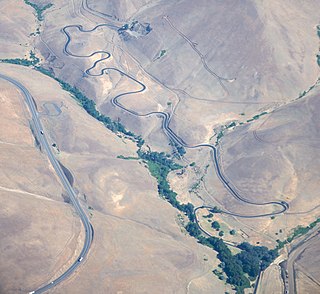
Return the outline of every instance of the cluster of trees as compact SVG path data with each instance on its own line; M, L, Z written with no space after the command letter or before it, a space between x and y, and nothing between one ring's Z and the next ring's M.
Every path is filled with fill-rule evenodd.
M232 254L230 250L227 246L222 239L215 237L211 237L207 238L201 236L198 238L200 243L207 246L212 248L219 253L217 256L221 263L221 267L227 276L227 283L231 284L235 286L238 293L243 293L243 289L250 287L250 281L246 276L244 272L240 263L238 262L236 257Z
M171 159L170 155L163 152L153 152L149 151L145 152L140 149L137 152L140 158L144 160L149 161L153 163L158 165L159 167L163 172L165 177L166 177L169 172L174 170L178 170L184 167L176 163Z
M268 250L268 248L261 246L253 246L248 243L243 243L238 246L242 251L236 255L232 255L230 250L221 238L213 237L203 237L198 226L195 222L194 207L191 203L185 204L181 204L176 198L177 194L171 189L167 179L168 173L171 171L181 169L182 166L174 162L169 155L162 152L143 152L140 147L145 143L142 138L129 131L119 122L114 122L108 117L101 114L96 108L95 102L84 95L80 90L61 80L55 77L53 72L35 65L35 69L53 78L58 81L61 87L72 95L90 115L103 123L106 127L114 132L119 132L135 140L139 149L137 152L139 157L145 161L149 168L151 175L157 179L158 185L158 191L160 195L167 199L170 204L186 214L189 219L189 223L187 224L186 228L190 235L198 239L200 243L214 249L218 254L217 256L221 262L221 267L227 275L227 282L235 286L238 293L243 293L243 289L250 287L250 282L246 275L247 274L252 278L256 278L260 270L266 268L278 254L277 250ZM214 207L209 213L216 213L221 211L218 207ZM315 226L320 220L319 218L307 228L309 229ZM31 64L22 62L22 65L30 66Z
M22 59L18 58L12 59L1 59L0 61L3 62L7 63L20 65L25 66L34 66L39 63L40 59L37 57L33 51L30 51L30 59Z
M120 132L130 136L133 134L131 132L127 132L125 128L122 124L118 122L112 121L110 117L103 115L96 109L96 105L94 101L85 96L78 88L74 87L67 83L57 78L56 79L60 84L63 90L68 91L79 104L85 109L88 114L101 122L109 129L114 132Z
M221 266L227 276L227 282L235 286L238 293L243 293L243 289L250 287L250 282L246 275L247 273L250 279L255 279L261 270L263 270L268 267L273 260L279 255L277 249L271 250L264 246L253 246L246 242L240 244L238 247L242 251L234 256L222 239L215 237L211 237L207 238L199 235L200 233L196 236L201 244L205 245L212 248L219 253L217 256L221 262ZM195 230L191 232L197 232Z
M124 125L119 122L113 120L109 117L100 113L96 108L96 105L94 101L90 99L81 92L78 88L74 87L67 83L56 77L53 72L42 67L36 65L35 69L40 72L55 79L60 85L62 89L69 92L72 96L86 111L90 115L96 119L101 122L110 130L115 133L121 133L136 142L138 148L142 147L145 141L138 135L136 135L132 132L127 130Z
M182 145L175 143L177 142L172 141L169 143L172 147L173 146L174 149L176 149L178 157L180 157L184 156L186 152L184 147Z
M7 63L21 65L25 66L29 66L33 65L33 61L31 60L16 58L14 59L1 59L1 62L5 62Z
M41 8L41 7L36 4L31 2L27 0L24 0L25 4L29 5L30 6L35 10L37 19L40 21L44 20L43 19L43 15L42 14L44 11L54 5L51 3L49 3Z
M221 209L220 209L216 206L213 207L213 208L209 210L211 214L212 213L221 213L222 212Z
M216 230L219 231L220 229L220 225L218 221L214 221L211 223L211 227Z
M277 248L278 249L283 248L285 244L290 243L295 239L300 236L305 234L313 228L319 223L320 223L320 218L318 218L313 222L309 224L309 225L305 227L301 226L296 227L293 231L293 232L288 238L283 241L277 240L278 245Z
M140 149L137 152L139 157L144 160L147 164L151 175L157 179L158 187L158 191L159 195L165 198L172 206L185 213L191 222L193 222L195 218L194 213L194 206L190 203L186 204L182 204L176 199L177 193L172 190L168 182L167 177L170 171L177 170L184 167L174 162L169 155L163 152L150 152L152 151L145 152Z
M267 268L274 259L279 255L277 249L271 250L264 246L253 246L246 242L239 244L238 246L242 251L235 256L235 257L241 266L244 272L248 274L251 278L255 279L259 273L259 271Z
M268 112L261 112L263 113L253 116L254 117L246 121L249 122L259 119L261 116L268 114Z
M136 135L132 132L127 130L121 122L114 121L109 117L100 113L96 108L95 102L87 97L76 87L74 87L67 83L56 77L53 72L44 68L40 66L35 66L39 61L39 60L31 50L30 55L31 60L23 59L1 59L0 61L3 62L22 65L25 66L34 66L34 69L50 77L55 79L60 85L63 90L68 91L71 95L86 111L90 115L101 122L110 130L115 133L121 133L127 136L131 139L136 142L139 148L144 144L144 140L140 136Z
M201 231L199 229L198 225L195 223L190 221L185 228L186 228L187 232L191 235L190 236L197 238L201 235Z

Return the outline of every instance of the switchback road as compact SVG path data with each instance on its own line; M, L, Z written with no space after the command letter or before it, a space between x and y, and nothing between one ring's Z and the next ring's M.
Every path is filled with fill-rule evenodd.
M80 25L70 25L63 27L61 31L66 36L66 40L63 51L66 55L76 58L87 58L96 55L101 56L88 69L84 70L84 73L90 76L96 77L105 75L112 71L117 72L127 79L136 83L139 87L138 90L122 92L111 99L111 104L132 115L138 117L158 116L162 118L162 129L169 139L179 145L189 149L204 148L209 148L213 153L213 161L216 173L219 179L232 196L239 201L249 204L259 206L275 206L279 209L269 213L247 215L243 215L227 211L220 211L223 213L239 217L250 218L263 217L281 214L286 211L289 207L288 203L279 200L263 202L251 201L242 196L230 181L226 177L223 173L218 161L218 150L215 145L207 143L202 143L195 145L189 145L170 128L170 122L172 117L168 112L155 111L144 113L139 113L126 107L120 102L120 98L129 95L137 94L145 91L146 87L141 81L117 68L113 67L102 67L98 73L91 73L97 66L99 64L108 60L112 55L108 52L103 50L95 51L87 55L81 55L74 53L69 50L69 46L72 40L70 29L76 29L81 32L88 34L100 27L108 27L111 29L117 29L119 28L112 24L100 24L91 29L86 30ZM214 207L207 205L195 209L204 208L212 209Z

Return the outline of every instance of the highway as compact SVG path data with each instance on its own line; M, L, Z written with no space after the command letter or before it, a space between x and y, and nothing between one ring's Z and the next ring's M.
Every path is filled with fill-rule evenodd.
M12 78L2 74L0 74L0 78L7 81L15 86L20 90L24 97L30 111L32 115L32 119L34 127L34 131L42 147L46 152L49 159L53 167L69 197L71 202L79 216L84 227L85 231L85 239L83 247L80 254L74 263L60 276L48 284L28 293L33 293L37 294L42 293L54 287L70 276L81 264L84 260L87 255L93 240L93 228L80 204L77 199L77 195L76 193L70 184L53 153L49 144L44 130L39 119L38 113L32 97L26 87L19 82Z

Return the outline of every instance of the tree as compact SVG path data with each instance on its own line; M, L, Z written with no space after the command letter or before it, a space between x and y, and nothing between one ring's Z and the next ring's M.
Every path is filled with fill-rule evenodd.
M198 227L196 223L190 222L189 222L186 227L186 229L190 235L194 237L198 237L201 233L201 232Z
M216 206L214 206L211 210L210 208L210 212L215 213L219 213L222 211Z
M220 226L219 222L215 221L213 221L211 225L212 227L213 228L217 230L221 229L220 228Z

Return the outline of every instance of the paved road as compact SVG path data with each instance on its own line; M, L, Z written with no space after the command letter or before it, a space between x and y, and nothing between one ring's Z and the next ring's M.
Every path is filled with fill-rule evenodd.
M105 26L115 30L119 28L112 24L100 24L91 29L86 30L80 25L71 25L65 26L61 31L66 35L66 42L63 50L65 54L73 57L84 58L92 57L97 54L102 54L104 55L94 62L93 65L84 71L88 76L93 76L95 77L104 75L111 71L114 71L134 82L139 86L139 89L132 91L122 92L111 99L111 103L115 106L132 115L140 117L154 116L154 115L162 118L162 128L167 137L172 141L179 145L190 149L203 148L209 148L213 153L213 160L217 176L222 183L232 196L238 200L245 203L258 206L274 205L278 207L276 211L269 213L261 214L243 215L226 211L220 211L223 213L239 217L252 218L270 216L280 214L286 211L289 207L288 203L279 200L275 201L261 202L251 201L243 197L226 177L223 173L220 167L218 157L218 150L213 144L203 143L195 145L189 145L170 128L171 115L169 113L156 111L146 113L142 114L127 108L120 102L120 98L124 96L137 94L142 92L147 88L144 84L135 78L119 69L112 67L104 67L97 73L92 73L98 64L110 58L111 54L107 51L101 50L93 52L87 55L79 55L74 53L69 50L69 46L72 40L69 31L71 29L76 29L83 33L90 33L96 30L97 28ZM196 208L196 209L205 208L211 209L214 207L207 205Z
M63 186L68 194L73 205L80 218L85 229L85 239L83 248L79 256L75 262L68 268L66 272L53 281L46 285L29 293L42 293L54 287L61 282L67 278L79 267L81 263L88 253L91 244L93 239L93 228L86 215L84 211L81 207L77 199L76 193L70 184L61 167L59 163L52 153L51 148L48 142L44 131L42 126L32 97L28 90L21 83L6 75L0 74L0 78L5 80L16 86L20 90L23 95L32 115L32 118L34 126L34 130L36 135L39 140L42 147L46 152L51 163L60 179Z
M287 267L286 265L288 275L287 279L288 285L284 285L290 294L295 294L297 293L296 282L296 276L294 264L295 264L296 260L298 260L301 255L307 248L315 243L315 244L319 243L319 240L320 232L318 228L311 233L310 233L304 238L290 251L289 256L287 260Z

